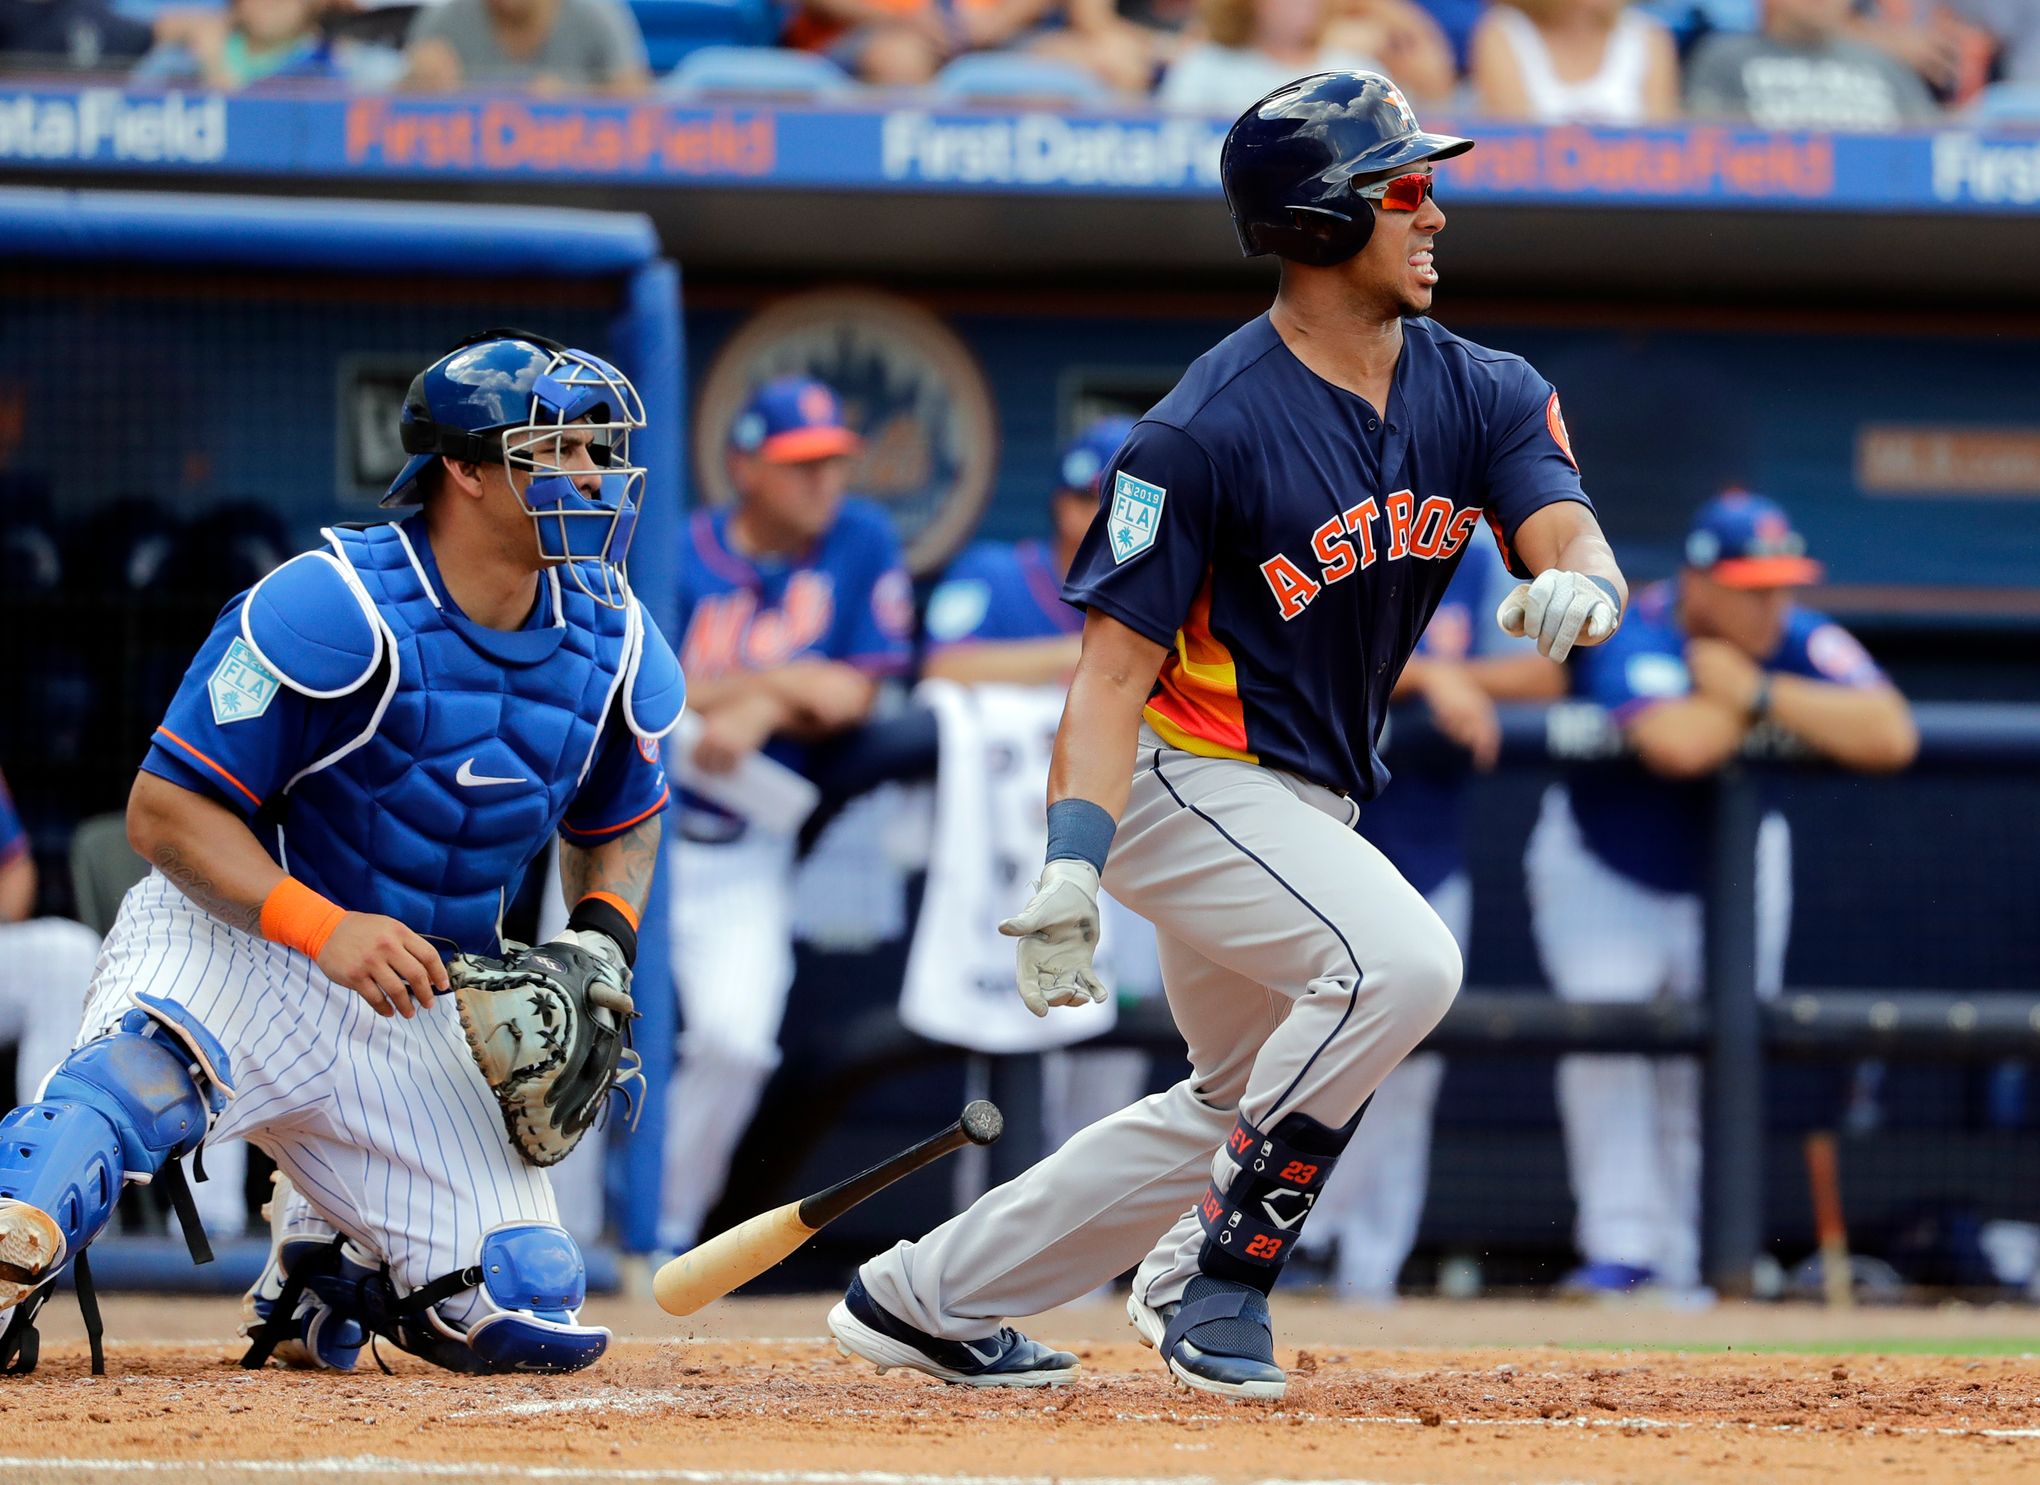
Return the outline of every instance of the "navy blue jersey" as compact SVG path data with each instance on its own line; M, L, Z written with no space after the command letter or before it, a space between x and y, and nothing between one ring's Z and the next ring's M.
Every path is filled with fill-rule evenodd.
M1641 884L1665 892L1694 893L1701 886L1710 816L1709 783L1664 780L1629 762L1582 769L1568 784L1572 807L1585 843L1603 862ZM1575 651L1567 668L1574 694L1608 708L1617 720L1625 723L1656 703L1690 694L1692 688L1685 658L1686 635L1680 626L1673 587L1659 582L1637 592L1617 633L1599 647ZM1761 662L1766 671L1860 688L1890 684L1863 646L1842 627L1814 610L1791 607L1777 651Z
M1065 596L1169 647L1145 719L1167 742L1198 754L1262 763L1371 799L1389 777L1374 748L1395 682L1484 515L1513 571L1510 543L1524 518L1555 501L1586 501L1553 390L1522 358L1466 342L1428 320L1408 320L1385 414L1314 374L1288 350L1265 314L1210 350L1136 427L1101 481L1101 506L1065 585Z
M956 559L932 593L925 614L925 629L931 653L953 646L979 643L1029 641L1076 633L1082 629L1083 615L1064 601L1053 553L1044 543L1029 541L1011 545L986 541L973 544Z
M1396 757L1393 784L1365 809L1358 828L1418 891L1427 895L1466 869L1466 796L1472 773L1472 760L1464 750L1450 744L1418 761L1395 754L1395 723L1391 724L1389 752ZM1417 645L1416 654L1460 661L1520 648L1534 650L1534 641L1506 636L1492 617L1512 582L1492 546L1471 544ZM1421 703L1398 703L1397 717L1407 708L1423 709Z

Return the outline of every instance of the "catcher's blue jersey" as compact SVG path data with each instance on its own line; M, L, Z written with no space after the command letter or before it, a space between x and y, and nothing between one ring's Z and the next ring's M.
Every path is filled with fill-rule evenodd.
M683 689L671 651L637 604L607 610L553 572L541 576L536 606L518 631L491 631L463 615L441 579L422 515L402 522L327 533L330 549L299 555L228 604L186 675L142 767L218 799L247 818L275 861L347 910L384 913L466 951L496 953L504 897L555 831L581 844L598 844L659 811L668 799L657 739L677 721Z
M1101 481L1101 505L1064 589L1070 602L1106 614L1168 649L1145 719L1167 742L1198 754L1259 762L1370 799L1389 777L1374 748L1395 682L1483 518L1508 557L1516 527L1535 510L1559 501L1586 502L1553 389L1522 358L1466 342L1428 320L1410 320L1385 410L1317 377L1291 352L1264 314L1209 351L1137 426Z

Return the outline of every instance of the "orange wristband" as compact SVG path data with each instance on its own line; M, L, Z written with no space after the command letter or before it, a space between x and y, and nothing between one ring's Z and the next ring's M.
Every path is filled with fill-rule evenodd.
M641 926L638 912L622 897L606 891L594 891L586 894L579 900L583 903L594 901L606 903L621 913L626 921L633 930L639 930Z
M267 940L302 951L315 959L344 915L344 910L294 878L285 876L265 899L261 910L260 931Z

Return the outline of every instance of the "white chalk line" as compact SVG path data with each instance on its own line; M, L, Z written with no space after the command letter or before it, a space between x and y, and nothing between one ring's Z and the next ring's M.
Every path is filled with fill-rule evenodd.
M1137 1477L897 1473L882 1471L755 1470L716 1470L606 1466L551 1466L410 1460L388 1456L356 1455L297 1460L265 1459L221 1460L182 1463L131 1459L67 1459L0 1456L0 1469L38 1467L45 1469L152 1475L223 1471L271 1475L368 1475L402 1473L418 1476L542 1481L598 1480L666 1485L1222 1485L1215 1477L1190 1475ZM1252 1485L1387 1485L1380 1481L1352 1478L1299 1480L1267 1479Z

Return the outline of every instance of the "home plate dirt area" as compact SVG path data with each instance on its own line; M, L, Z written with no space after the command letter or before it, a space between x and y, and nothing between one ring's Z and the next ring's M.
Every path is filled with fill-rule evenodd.
M725 1301L683 1327L647 1305L615 1300L590 1307L621 1339L596 1369L564 1379L452 1377L385 1349L394 1376L364 1365L347 1376L239 1369L231 1300L107 1296L109 1375L92 1378L74 1316L49 1306L43 1365L33 1376L0 1378L0 1480L12 1485L116 1481L229 1485L277 1479L675 1482L679 1485L1043 1485L1047 1482L1527 1482L2040 1480L2040 1332L2030 1308L1853 1311L1723 1305L1701 1313L1512 1303L1414 1303L1384 1312L1277 1294L1275 1316L1292 1387L1282 1404L1232 1404L1174 1388L1110 1303L1077 1305L1028 1323L1029 1332L1080 1352L1085 1372L1072 1387L1038 1392L976 1392L844 1359L822 1332L829 1297Z

